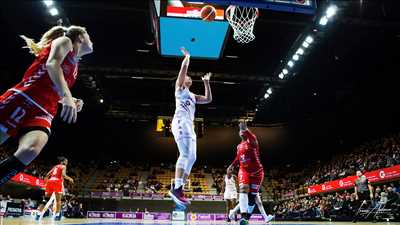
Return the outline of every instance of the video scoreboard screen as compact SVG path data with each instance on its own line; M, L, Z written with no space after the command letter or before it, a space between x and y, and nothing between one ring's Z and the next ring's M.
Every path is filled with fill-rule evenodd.
M186 18L201 19L200 13L202 8L207 5L212 5L216 10L216 16L215 20L224 20L225 16L224 17L225 7L216 5L214 4L209 4L201 2L186 1L174 0L167 0L162 2L165 4L161 7L164 9L164 16L171 17L179 17Z
M253 7L270 10L294 13L315 14L317 7L316 0L193 0L190 2L199 2L203 4L217 4L221 6L225 6L226 7L230 5L236 5L248 7Z

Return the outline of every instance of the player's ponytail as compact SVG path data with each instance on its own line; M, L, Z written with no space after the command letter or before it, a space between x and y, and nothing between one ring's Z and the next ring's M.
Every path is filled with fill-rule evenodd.
M27 48L31 51L29 52L33 54L37 57L40 53L51 41L56 39L56 38L64 36L65 34L68 30L66 27L60 26L55 26L51 28L51 29L44 33L39 42L35 43L34 39L29 38L23 35L19 36L26 42L26 46L22 48Z

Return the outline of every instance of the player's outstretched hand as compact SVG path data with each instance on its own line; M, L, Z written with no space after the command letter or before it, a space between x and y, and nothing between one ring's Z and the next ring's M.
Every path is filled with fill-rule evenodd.
M190 57L190 53L184 48L186 47L181 47L180 50L185 57Z
M70 124L71 123L75 123L77 119L77 107L73 98L71 97L65 96L67 97L63 97L61 101L62 107L61 116L62 120Z
M202 78L203 81L209 81L211 76L213 75L211 74L213 73L209 72L205 74Z

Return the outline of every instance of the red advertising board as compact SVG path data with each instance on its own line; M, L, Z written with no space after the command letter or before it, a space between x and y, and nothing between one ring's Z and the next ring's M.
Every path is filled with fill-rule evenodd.
M11 180L15 182L24 184L32 186L37 187L44 189L45 187L45 183L43 179L40 179L36 177L29 175L28 175L24 173L18 173L18 174L11 179Z
M308 187L308 194L314 194L333 191L342 189L346 189L350 188L354 186L354 183L357 177L355 176L350 176L345 178L332 181L323 183L324 184L315 185ZM373 183L376 182L386 181L391 180L396 178L400 178L400 165L390 167L372 171L365 173L365 175L369 181Z

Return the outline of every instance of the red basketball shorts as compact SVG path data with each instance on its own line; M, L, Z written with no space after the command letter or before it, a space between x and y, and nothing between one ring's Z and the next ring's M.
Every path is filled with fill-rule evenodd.
M18 92L11 90L9 90L0 96L0 131L14 137L21 128L36 127L42 128L50 134L50 129L53 116L45 111L43 107L39 105L32 99L28 96L22 92Z
M261 169L260 171L253 173L249 173L245 170L244 169L240 169L238 174L239 184L240 185L249 185L251 194L252 193L258 193L264 179L264 171Z
M45 191L46 195L49 196L54 193L63 193L63 185L62 181L58 180L48 180L46 184Z

